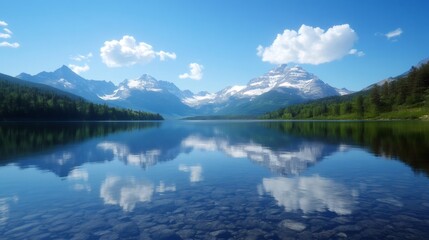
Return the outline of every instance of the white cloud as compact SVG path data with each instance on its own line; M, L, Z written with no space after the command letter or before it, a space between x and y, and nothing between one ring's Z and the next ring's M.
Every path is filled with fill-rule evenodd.
M105 41L103 47L100 48L100 55L103 62L109 67L117 67L130 66L134 65L138 63L147 63L151 61L158 56L162 62L167 58L175 59L177 54L163 51L157 52L156 53L152 46L144 42L137 42L133 36L126 35L121 38L123 39L117 40Z
M12 35L13 33L10 29L6 28L2 29L7 33Z
M363 51L359 51L356 49L351 49L349 52L350 55L355 55L359 57L361 57L365 56L365 53Z
M187 73L181 74L179 76L180 79L187 79L187 78L195 80L201 80L203 76L203 74L202 70L204 69L203 65L201 65L197 63L191 63L189 64L190 72L191 73Z
M159 57L161 61L165 61L166 59L167 58L175 60L176 59L176 55L177 54L163 51L158 51L160 52L156 53Z
M314 27L303 25L300 27L298 31L286 29L282 34L277 34L276 38L269 47L257 46L257 55L261 57L264 62L268 62L274 64L284 64L292 62L306 64L319 64L333 61L339 59L348 54L353 45L357 39L357 35L353 29L347 24L333 26L326 31L318 27Z
M385 34L385 36L388 38L386 39L396 38L394 37L399 37L403 32L401 28L398 28L396 29Z
M3 39L11 38L11 35L7 33L0 33L0 38L5 38Z
M84 61L88 60L93 57L93 55L91 52L85 55L82 55L80 54L76 56L71 57L72 60L80 62L80 61Z
M5 27L9 25L6 22L2 21L0 21L0 27L4 27L3 29L4 33L1 33L0 31L0 38L7 39L11 38L13 33L11 33L13 32L9 29ZM2 41L4 42L0 42L0 47L3 47L16 48L20 47L20 44L16 42L12 43L7 41Z
M16 42L15 43L11 43L4 41L2 42L0 42L0 47L4 47L17 48L21 45L20 44Z
M78 74L88 71L90 68L88 64L86 64L82 66L71 64L69 64L68 67L77 74Z

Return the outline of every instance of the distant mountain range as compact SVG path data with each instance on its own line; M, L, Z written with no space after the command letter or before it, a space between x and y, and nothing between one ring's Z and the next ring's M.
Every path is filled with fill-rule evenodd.
M257 115L292 104L299 103L329 96L335 96L349 94L350 90L335 88L325 83L316 76L297 66L280 65L262 76L252 79L246 86L234 85L215 93L204 92L194 93L188 90L182 90L172 83L167 81L158 80L146 74L137 79L127 79L116 85L111 82L98 80L88 80L75 73L67 67L63 66L53 72L44 72L34 75L23 73L17 76L17 78L37 83L42 83L79 96L97 103L105 103L114 106L159 113L168 117L178 117L200 115Z
M75 120L79 121L86 120L92 121L97 120L161 120L163 119L159 114L155 114L127 109L113 108L103 104L97 104L86 100L80 96L43 84L31 82L6 75L0 73L0 121L66 121Z
M325 83L316 76L306 71L302 68L298 66L293 66L281 65L261 76L250 80L247 85L242 86L238 85L228 87L216 93L200 93L193 96L182 99L184 103L197 109L203 114L230 115L258 115L279 108L279 107L325 97L349 94L351 91L344 89L337 89Z
M399 75L394 77L390 77L382 80L376 83L370 85L363 89L362 90L362 91L366 91L371 89L372 88L377 85L380 86L381 86L386 83L390 83L391 82L399 79L409 74L409 73L411 69L410 69ZM412 67L416 68L419 68L425 64L429 62L429 58L425 58L417 63L417 64Z
M101 103L102 101L99 96L110 93L115 90L116 86L111 82L96 80L88 80L80 76L64 65L53 72L46 72L44 71L35 75L31 75L26 73L22 73L15 77L20 79L32 82L43 84L77 95L86 99L97 103Z
M369 86L361 91L348 95L323 98L296 105L283 107L268 113L261 117L267 119L312 119L323 120L370 119L374 120L383 119L414 119L429 120L429 107L428 103L429 95L429 63L427 60L421 62L406 72L394 78L389 78Z

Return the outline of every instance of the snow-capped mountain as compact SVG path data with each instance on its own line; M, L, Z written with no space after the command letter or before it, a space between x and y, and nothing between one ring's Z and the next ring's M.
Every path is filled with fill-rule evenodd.
M17 78L28 81L48 85L56 88L82 97L88 100L95 102L103 102L99 97L100 95L104 95L111 92L115 90L116 86L112 82L96 80L88 80L80 76L64 65L53 72L42 72L35 75L25 74L27 73L21 73Z
M352 92L344 88L340 89L335 88L325 83L316 76L306 71L302 68L298 66L293 66L281 65L261 76L250 80L248 84L244 86L239 85L228 87L216 93L208 93L204 95L196 95L181 99L184 103L195 108L209 109L209 105L213 105L210 111L214 114L230 114L235 112L237 114L258 114L273 110L286 105L330 96L344 95Z
M246 85L236 85L225 88L215 93L211 93L203 91L195 94L188 90L181 90L173 83L166 81L158 80L151 76L146 74L137 79L126 79L116 86L111 82L84 79L65 66L58 69L53 72L42 72L34 76L24 73L16 77L21 79L44 84L78 95L91 101L127 108L158 113L168 117L178 117L198 115L253 115L262 114L288 105L329 96L342 95L352 93L346 89L337 89L323 82L316 76L297 66L280 65L262 76L253 79Z
M332 87L322 81L314 75L309 73L299 66L289 67L286 65L281 65L265 74L252 80L248 83L247 87L238 93L243 96L252 97L258 96L275 89L282 88L297 89L302 97L312 99L324 97L332 95L337 95L338 93L335 88Z
M128 108L159 113L169 117L186 116L193 115L194 111L191 107L183 103L181 99L194 95L190 90L182 91L178 88L173 83L165 81L160 81L149 75L145 74L137 79L127 79L120 83L115 90L108 94L101 95L98 97L112 105Z
M161 92L167 92L172 94L179 98L184 98L189 97L194 95L190 90L181 91L177 86L170 82L159 80L157 80L153 77L144 73L140 78L136 79L127 79L120 83L118 88L111 94L106 94L100 97L101 99L106 100L112 100L125 99L130 96L130 91L140 91Z

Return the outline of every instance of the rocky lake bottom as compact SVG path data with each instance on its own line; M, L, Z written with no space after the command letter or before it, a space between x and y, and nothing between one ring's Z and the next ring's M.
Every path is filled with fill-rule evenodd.
M285 123L238 122L183 122L139 126L126 131L120 130L36 150L32 149L30 154L12 154L2 159L0 166L0 239L425 239L429 234L429 184L424 154L414 149L407 155L400 151L400 145L388 145L384 142L376 147L354 142L348 138L323 138L312 128L310 136L302 129L297 134L296 129L308 128L301 123L284 132ZM323 126L322 133L327 131L336 126ZM356 126L342 126L352 132ZM415 136L411 136L423 144L428 144ZM372 149L383 149L382 154ZM397 131L395 124L391 129Z

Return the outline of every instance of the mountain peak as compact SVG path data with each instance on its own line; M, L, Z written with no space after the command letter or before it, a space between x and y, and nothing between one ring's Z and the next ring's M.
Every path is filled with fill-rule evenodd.
M61 67L54 71L54 73L65 74L71 74L69 73L77 74L70 69L70 68L65 65L62 65Z
M143 74L138 80L150 81L154 82L152 81L157 81L154 77L148 74Z
M281 73L285 71L288 67L288 65L286 64L283 64L279 65L271 70L271 72L276 72Z
M66 65L62 65L62 66L53 72L54 75L59 78L63 78L67 79L71 81L78 80L83 81L81 80L86 80L79 75L73 71L68 67ZM49 75L51 73L44 73Z

